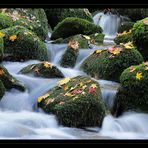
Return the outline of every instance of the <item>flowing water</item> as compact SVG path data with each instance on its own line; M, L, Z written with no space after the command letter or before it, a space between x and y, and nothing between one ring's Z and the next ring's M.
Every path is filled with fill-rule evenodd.
M27 89L24 93L14 89L6 92L0 103L0 139L108 139L112 138L119 139L128 139L132 138L139 139L143 139L148 138L148 129L147 125L148 119L148 114L129 112L125 113L121 116L117 118L110 115L108 115L104 118L103 123L101 128L98 127L82 129L65 127L59 125L55 116L46 114L42 110L37 108L37 98L42 95L50 89L57 85L57 82L61 79L48 79L18 74L19 70L28 65L40 62L35 60L31 60L26 62L3 62L3 64L8 70L12 75L22 82L26 87ZM74 77L80 75L87 75L80 70L80 66L86 57L87 57L96 49L81 49L77 60L75 68L64 68L60 66L59 62L64 52L67 45L65 44L57 44L45 43L49 51L49 61L57 66L63 73L65 77ZM118 88L119 84L111 81L101 80L95 80L100 84L102 93L102 98L106 103L109 108L111 108ZM96 15L94 18L95 23L100 24L103 29L106 36L115 36L117 29L118 25L117 21L117 17L107 14L105 15L101 13L97 15L99 16L103 15L98 22L96 21L97 17ZM108 29L107 25L110 24L108 21L112 21L112 25ZM100 49L106 48L106 46L100 46Z

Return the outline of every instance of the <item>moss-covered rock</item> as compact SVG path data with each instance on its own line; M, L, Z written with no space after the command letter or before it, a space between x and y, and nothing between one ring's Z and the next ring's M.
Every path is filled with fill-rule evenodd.
M47 51L47 49L44 43L40 40L38 36L32 32L25 28L21 26L15 26L8 28L0 31L5 34L4 39L4 59L7 60L17 61L33 59L42 60L48 60Z
M133 22L138 21L136 20L140 20L148 16L148 9L146 8L142 8L138 9L140 8L131 9L119 8L121 9L116 9L117 12L121 15L129 17Z
M135 111L144 112L148 113L148 74L148 62L138 65L132 66L126 69L122 74L120 78L121 86L118 91L115 99L114 104L112 111L112 114L116 116L118 116L122 114L123 112L128 111Z
M4 48L3 37L2 37L4 34L0 32L0 61L2 61L4 53Z
M46 15L44 11L44 9L32 9L16 8L10 8L6 9L0 9L0 12L2 12L7 15L8 18L9 16L9 22L12 24L6 27L11 27L13 24L13 26L18 25L25 27L34 32L41 38L39 39L45 40L48 34L48 23Z
M76 127L97 126L101 126L102 122L103 119L106 114L106 108L103 101L102 100L100 87L98 83L88 77L78 76L79 77L71 78L66 78L62 80L60 80L58 86L57 86L50 90L44 95L38 98L38 106L44 110L45 112L55 114L60 124L70 127Z
M130 30L127 32L125 31L121 33L118 33L116 39L115 37L114 41L118 46L121 42L122 43L132 42L133 40L132 34L132 30Z
M23 68L19 73L26 74L33 74L34 76L48 78L63 78L64 76L60 70L55 66L48 62L41 62L43 63L33 64L29 65Z
M21 91L25 91L25 88L23 84L22 84L10 74L6 68L2 65L0 65L0 79L3 83L5 87L5 88L9 90L9 89L13 88L17 89Z
M69 43L67 48L60 61L60 65L63 67L74 67L76 63L77 58L79 53L79 49L78 51L79 47L79 43L77 41L73 40L72 39Z
M6 14L4 13L0 13L0 30L3 29L8 28L6 27L11 27L13 24L12 18Z
M79 48L87 49L90 48L90 43L93 44L98 45L102 45L104 40L104 34L94 33L96 34L93 34L88 36L80 34L68 37L69 38L64 39L60 38L52 42L53 44L56 43L67 43L72 40L74 40L78 42L79 44Z
M142 54L146 61L147 59L148 61L148 17L144 19L136 22L133 27L133 40L138 49Z
M119 27L118 29L118 33L121 33L125 31L127 32L132 29L132 28L134 24L134 22L122 22Z
M70 36L76 35L77 34L90 35L94 33L102 33L102 28L98 26L95 25L95 24L83 19L79 18L71 17L67 17L69 18L64 19L62 22L58 23L56 27L55 27L51 36L51 38L52 40L60 38L64 38L64 39Z
M0 79L0 100L1 100L5 93L5 88L2 81Z
M92 54L82 63L81 68L82 70L93 77L97 78L98 79L112 80L118 82L119 80L119 78L124 69L128 68L129 66L139 64L143 62L143 58L142 56L137 49L135 49L131 43L128 43L121 46L117 46L111 47L106 50L97 50Z
M69 8L55 8L51 9L51 8L49 9L45 9L46 14L48 19L49 24L51 25L52 29L60 22L66 18L69 17L75 17L85 19L91 22L93 22L93 20L91 14L88 9L80 8L75 9Z

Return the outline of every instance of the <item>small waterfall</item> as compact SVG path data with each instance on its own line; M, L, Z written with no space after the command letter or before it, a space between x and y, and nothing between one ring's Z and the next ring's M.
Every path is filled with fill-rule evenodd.
M112 41L116 36L118 29L119 26L121 21L119 16L109 13L109 12L105 14L103 12L99 12L101 13L96 14L93 18L95 24L101 26L101 27L103 30L103 34L105 34L104 44L105 42L105 44L109 43L107 44L112 43L113 45L113 41Z
M126 139L124 138L133 139L147 139L148 137L148 125L147 127L148 119L148 114L143 113L127 112L121 116L117 118L112 117L114 116L109 115L105 117L102 126L102 128L99 134L103 136L108 136L119 139Z
M49 58L51 63L55 64L59 64L58 63L64 53L65 50L67 46L67 44L56 44L46 43L46 46L48 50L48 54L50 58Z
M102 80L98 80L96 81L100 84L102 95L103 100L106 104L109 109L111 109L113 105L114 101L117 91L118 87L119 87L119 83L117 83L112 81Z

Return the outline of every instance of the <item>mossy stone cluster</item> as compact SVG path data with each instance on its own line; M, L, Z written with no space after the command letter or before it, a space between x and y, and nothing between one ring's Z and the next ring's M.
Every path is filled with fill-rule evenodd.
M73 40L71 40L68 45L66 50L65 51L65 52L62 56L62 57L60 61L60 65L63 67L68 68L66 67L71 67L71 68L75 66L77 58L79 54L79 45L77 41Z
M118 91L115 99L114 104L112 111L112 114L116 116L120 116L123 112L129 111L133 111L142 112L148 113L148 74L148 62L138 65L132 66L128 68L125 70L124 71L121 76L120 79L121 86Z
M118 29L118 33L123 33L121 32L127 31L128 32L131 28L132 30L132 28L134 24L134 22L122 22L119 27Z
M4 56L5 60L18 61L33 59L41 60L43 61L48 59L47 53L47 49L45 45L36 34L35 34L29 30L21 26L14 26L9 28L1 30L2 33L6 35L3 37L4 41Z
M133 40L138 49L142 54L146 61L147 59L148 61L148 17L144 19L136 22L133 27Z
M100 26L96 26L95 24L88 21L84 19L72 17L67 17L69 18L64 19L62 22L58 23L56 27L55 27L51 36L51 39L54 40L60 38L66 39L65 38L78 34L89 35L90 35L94 33L102 33L102 28Z
M93 22L93 20L91 14L88 9L76 8L78 9L68 8L51 8L49 9L45 8L46 16L47 14L48 21L52 29L54 29L54 28L57 24L63 20L68 17L72 17L81 18L91 22Z
M50 90L44 95L38 98L38 106L43 109L46 113L53 114L55 114L60 124L70 127L77 127L82 128L80 127L100 126L102 125L102 121L104 117L106 114L106 108L103 101L102 100L100 87L98 83L88 77L80 76L73 78L65 78L64 80L60 80L58 86L55 87Z
M0 9L0 20L3 19L0 22L2 24L2 28L1 27L1 25L0 26L0 29L5 29L6 28L11 27L17 25L19 25L25 27L34 32L39 36L41 40L45 40L48 34L48 23L46 15L44 9L33 9L15 8L9 8L7 9Z
M41 63L36 64L32 64L27 66L22 69L19 73L26 74L32 74L34 76L46 78L64 78L64 75L62 73L57 67L46 61Z
M132 30L127 32L125 31L123 32L118 34L116 38L115 37L114 42L117 44L115 45L120 45L120 43L125 43L132 42L133 41ZM126 32L125 34L123 33ZM120 34L121 34L121 35L120 36Z
M119 78L124 69L128 68L129 66L139 64L143 62L143 58L142 56L137 49L134 48L130 49L125 48L127 47L121 46L113 46L115 47L111 47L106 50L97 50L92 54L82 63L81 68L81 69L89 75L95 78L100 79L110 80L114 81L119 82Z
M78 35L71 36L67 38L64 39L60 38L56 40L55 39L52 43L54 44L57 43L55 44L60 43L58 44L63 43L67 43L71 40L74 40L78 42L79 44L79 48L86 49L90 48L90 44L101 45L103 44L104 36L104 34L94 33L96 34L89 35L85 36L87 35L78 34Z
M13 88L17 89L21 91L25 91L25 88L23 84L22 84L10 74L6 68L2 65L0 65L0 80L3 84L6 89L9 90Z

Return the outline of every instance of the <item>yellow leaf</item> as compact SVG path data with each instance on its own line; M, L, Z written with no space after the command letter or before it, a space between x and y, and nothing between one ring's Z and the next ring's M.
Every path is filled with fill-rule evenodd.
M81 88L83 89L87 88L87 85L85 85Z
M9 37L9 40L13 42L14 41L18 38L17 37L16 35L13 35Z
M81 83L80 81L80 87L84 86L83 85L82 81Z
M61 86L69 82L70 80L70 78L66 77L68 78L65 78L61 80L58 82L60 86Z
M96 50L95 53L97 54L99 54L103 51L101 50Z
M52 68L54 66L50 63L46 62L44 62L44 67L49 68L49 67Z
M4 33L0 32L0 37L4 37L6 35Z
M38 104L39 103L45 98L42 96L40 96L37 100Z
M140 80L142 77L142 72L137 72L136 77L136 79Z
M52 98L48 100L46 104L47 105L55 101L55 100L56 99Z
M132 42L127 42L129 43L124 44L124 46L126 49L130 49L134 48L134 46Z
M83 35L84 38L88 40L92 39L88 36L84 35Z
M95 84L91 84L91 86L89 87L95 88L98 86Z
M68 88L70 87L66 86L64 88L65 91L69 89Z
M75 96L70 93L67 93L63 96L70 96L68 97Z

